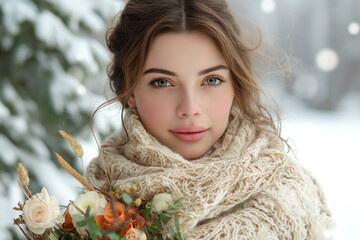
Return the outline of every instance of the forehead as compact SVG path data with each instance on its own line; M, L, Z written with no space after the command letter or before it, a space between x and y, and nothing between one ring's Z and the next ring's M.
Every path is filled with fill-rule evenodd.
M172 70L180 70L196 68L202 69L217 65L227 65L223 56L216 44L209 36L199 32L188 32L174 33L164 33L157 36L153 41L150 46L144 68L145 70L154 67L160 67Z

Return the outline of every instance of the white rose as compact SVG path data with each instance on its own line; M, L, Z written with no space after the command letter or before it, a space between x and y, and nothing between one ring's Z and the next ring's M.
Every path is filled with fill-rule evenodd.
M132 228L131 228L126 232L125 237L125 239L128 240L147 240L146 234L142 231L138 229Z
M171 194L167 193L161 193L155 195L152 200L151 205L153 211L159 214L163 211L165 211L169 209L171 207L169 206L174 204L174 200Z
M42 191L31 198L25 201L23 209L24 219L27 226L32 232L39 235L44 233L46 229L55 227L57 224L61 224L65 221L62 215L61 216L60 208L58 204L58 200L56 196L49 196L45 188L42 188Z
M90 215L101 215L104 213L104 209L107 202L107 201L103 195L94 191L90 191L83 194L79 195L77 199L69 206L69 213L71 217L75 214L77 214L82 215L81 210L84 214L89 206L90 208ZM76 229L80 234L85 234L85 227L77 227L77 225L74 219L74 217L72 221ZM80 209L81 211L77 210Z

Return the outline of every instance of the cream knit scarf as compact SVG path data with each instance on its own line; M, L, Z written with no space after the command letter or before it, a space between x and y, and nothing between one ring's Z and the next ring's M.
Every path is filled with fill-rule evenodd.
M323 213L327 216L319 222L331 222L324 201L316 184L311 178L307 177L305 182L302 171L298 174L297 165L292 162L284 152L282 144L277 136L265 131L258 132L250 123L242 119L238 107L233 107L230 116L228 128L215 145L201 159L189 161L160 143L144 129L136 110L131 109L126 113L125 120L126 128L129 133L129 142L121 147L107 147L102 149L105 162L109 166L113 180L122 172L115 186L120 183L124 186L136 185L138 189L136 194L143 199L151 199L154 194L164 192L172 193L174 199L185 197L181 210L177 217L186 230L184 235L189 239L263 239L312 239L305 236L311 236L311 220L306 211L315 211L314 219ZM98 158L93 160L87 168L86 177L93 186L102 187L105 183L105 176L98 166L102 166L102 161ZM293 197L293 193L297 188L304 191L298 195L311 193L310 200L299 199L291 200L297 203L293 203L281 198ZM117 144L125 141L124 133L118 132L108 138L104 144ZM293 191L283 186L287 179L281 180L285 174L300 178L288 184L293 185ZM311 209L307 209L307 204L302 201L310 202ZM293 207L302 209L293 212ZM301 186L297 187L297 182L301 182ZM310 190L302 190L311 186Z

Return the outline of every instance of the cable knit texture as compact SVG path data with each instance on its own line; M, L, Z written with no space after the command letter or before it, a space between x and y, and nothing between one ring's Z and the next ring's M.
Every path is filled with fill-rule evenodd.
M282 143L276 135L266 131L257 131L252 124L242 119L240 111L237 107L232 107L228 128L215 145L200 159L188 161L159 142L144 129L136 110L132 109L128 110L125 117L126 128L129 133L129 141L126 145L119 147L102 147L102 156L105 163L110 168L110 179L118 179L114 186L121 184L125 186L137 185L138 189L135 194L144 199L151 199L156 193L167 192L172 194L175 199L185 197L181 210L176 216L185 229L185 236L188 240L195 239L312 239L328 239L334 224L332 220L321 189L315 179L302 167L296 162L290 159L284 151ZM86 172L86 177L91 184L103 189L107 187L101 159L97 157L89 165ZM126 138L123 132L119 131L107 138L104 144L109 145L124 142Z

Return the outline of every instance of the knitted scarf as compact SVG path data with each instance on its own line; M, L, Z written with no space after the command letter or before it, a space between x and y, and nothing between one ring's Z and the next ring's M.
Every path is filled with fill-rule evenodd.
M125 186L137 185L138 189L135 194L144 199L151 199L155 194L165 192L171 193L175 199L185 198L180 211L176 216L185 230L184 234L187 239L325 239L326 231L332 228L333 224L321 190L317 183L306 170L290 159L284 151L282 143L276 135L267 131L259 131L250 123L242 118L240 111L237 107L232 107L228 127L224 134L210 150L200 159L189 161L160 143L144 129L136 110L132 109L128 110L124 120L130 138L126 145L119 147L106 147L102 148L103 159L110 170L110 179L118 179L114 186L121 184ZM86 177L91 184L101 188L106 186L105 175L99 167L103 165L100 158L96 158L89 165L86 172ZM124 142L126 138L124 132L120 131L107 138L104 145L114 145Z

